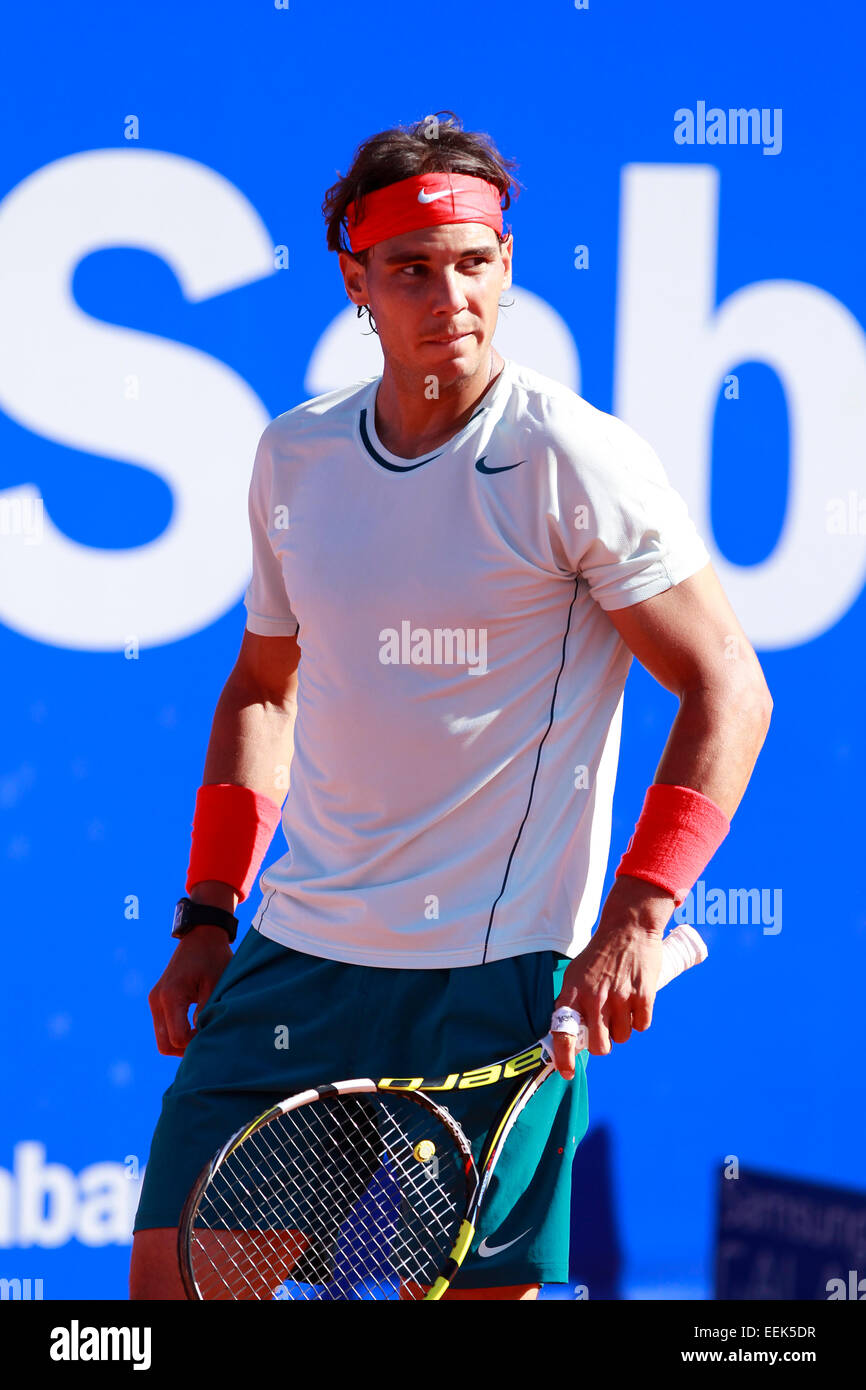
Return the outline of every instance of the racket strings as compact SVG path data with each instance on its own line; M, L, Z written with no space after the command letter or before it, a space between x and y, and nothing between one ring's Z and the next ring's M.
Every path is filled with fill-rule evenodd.
M414 1104L409 1110L418 1132L411 1137L387 1108L383 1108L385 1132L371 1150L370 1143L371 1132L368 1125L360 1126L357 1117L366 1110L369 1103L361 1100L359 1105L347 1107L344 1117L361 1152L366 1148L366 1160L377 1168L386 1150L392 1165L392 1177L399 1179L402 1222L395 1221L393 1207L385 1210L380 1203L365 1212L365 1225L372 1225L381 1242L391 1242L391 1261L396 1269L412 1270L416 1248L428 1240L431 1231L438 1231L446 1242L452 1234L456 1207L454 1200L446 1197L444 1191L431 1177L437 1171L414 1158L414 1149L422 1134L417 1121L427 1119L427 1114ZM309 1121L311 1112L309 1107L298 1113L302 1121ZM362 1255L356 1232L351 1252Z
M332 1223L345 1213L358 1192L357 1182L348 1187L340 1179L340 1173L325 1170L322 1196L331 1209ZM238 1198L237 1187L240 1186L246 1196L253 1201L236 1200L236 1209L245 1217L248 1225L250 1215L259 1216L265 1214L267 1208L261 1199L264 1192L272 1185L268 1176L263 1183L256 1184L258 1192L254 1195L246 1183L237 1181L237 1174L232 1172L234 1196ZM369 1125L363 1129L357 1124L355 1114L350 1114L348 1118L354 1133L355 1142L365 1161L366 1175L378 1164L381 1155L378 1147L371 1150L369 1139ZM259 1265L269 1263L266 1256L275 1254L282 1257L282 1268L276 1269L270 1264L271 1274L280 1275L285 1272L285 1258L279 1244L275 1244L273 1239L252 1237L247 1243L257 1255ZM372 1222L380 1239L392 1238L398 1263L402 1254L408 1253L408 1242L399 1239L399 1228L395 1229L392 1222L386 1225L379 1212L373 1214L381 1218ZM238 1268L238 1262L223 1241L219 1242L221 1254L228 1257L236 1272L243 1278L243 1271ZM297 1192L300 1187L289 1163L286 1171L287 1183L290 1194L293 1188ZM222 1212L219 1224L235 1225L230 1213ZM283 1139L280 1147L284 1163L292 1158ZM251 1136L251 1146L259 1150L259 1158L262 1157L257 1136ZM301 1296L311 1296L306 1290L300 1290ZM253 1287L248 1279L243 1279L249 1289ZM336 1202L337 1217L333 1215ZM297 1273L293 1270L293 1276L297 1278ZM237 1152L231 1157L238 1158ZM303 1262L303 1254L298 1264ZM358 1254L357 1247L353 1253Z
M464 1156L445 1124L423 1106L398 1095L385 1097L380 1094L329 1096L274 1117L230 1152L205 1186L193 1223L189 1250L193 1275L203 1298L268 1298L337 1299L418 1296L419 1287L432 1283L453 1244L465 1204Z
M443 1200L443 1193L436 1184L427 1184L429 1191L419 1190L418 1175L425 1178L429 1170L415 1159L413 1154L412 1162L409 1166L404 1161L400 1167L400 1175L404 1180L401 1186L401 1200L405 1205L404 1218L413 1215L425 1230L428 1225L438 1223L445 1229L454 1211L453 1202ZM355 1143L355 1151L365 1163L367 1172L371 1174L377 1170L382 1160L385 1148L378 1135L371 1141L371 1129L358 1123L358 1107L347 1107L344 1117L351 1132L346 1137ZM370 1221L383 1237L388 1236L397 1244L410 1248L410 1244L401 1228L385 1224L385 1213L377 1205L369 1211ZM345 1185L337 1186L333 1194L341 1213L347 1214L349 1206L361 1193L354 1183L348 1192ZM395 1126L395 1131L403 1141L404 1150L415 1147L404 1131ZM299 1123L309 1123L311 1107L304 1107L298 1113ZM398 1150L392 1139L388 1145L389 1155L393 1159L397 1158ZM291 1165L292 1155L288 1151L283 1140L282 1147L286 1162ZM420 1212L410 1199L410 1195L420 1199L424 1209ZM332 1171L328 1176L339 1178L340 1168L335 1175ZM315 1136L308 1135L309 1142L314 1142Z
M197 1233L199 1250L211 1267L215 1280L210 1281L211 1291L204 1293L205 1298L226 1296L217 1291L223 1284L230 1297L240 1299L246 1286L248 1297L261 1298L262 1279L269 1275L271 1288L280 1284L282 1272L287 1270L295 1253L295 1244L280 1238L278 1230L267 1228L273 1214L269 1204L275 1176L267 1170L273 1156L260 1146L254 1134L227 1158L220 1175L222 1180L207 1188L197 1222L208 1234L206 1238Z
M247 1228L241 1246L245 1263L254 1253L257 1279L269 1276L270 1296L280 1289L284 1278L302 1258L306 1251L300 1251L295 1237L285 1241L272 1226L291 1226L290 1205L305 1197L302 1175L296 1172L294 1156L283 1141L278 1144L283 1166L279 1172L273 1172L275 1151L263 1145L256 1134L230 1156L223 1175L230 1185L228 1192L214 1189L208 1194L214 1215L209 1219L203 1214L204 1225L231 1227L237 1226L239 1216ZM349 1212L354 1193L337 1182L335 1172L323 1169L321 1176L323 1210ZM311 1231L308 1249L325 1234L323 1223L318 1221L318 1230ZM230 1262L250 1289L254 1287L235 1259ZM277 1127L273 1125L270 1140L281 1140ZM231 1253L223 1241L218 1243L221 1254Z

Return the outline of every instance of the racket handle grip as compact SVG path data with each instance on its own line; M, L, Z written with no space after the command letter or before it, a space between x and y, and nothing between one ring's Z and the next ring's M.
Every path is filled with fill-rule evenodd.
M671 931L663 941L662 962L656 987L656 992L693 966L703 962L707 957L708 949L700 934L691 926L682 924ZM588 1030L582 1020L578 1026L576 1051L584 1050L588 1045ZM553 1060L553 1035L549 1032L542 1041L542 1048L548 1060Z
M673 929L663 941L662 962L656 988L658 990L682 973L696 964L702 963L707 957L708 949L700 934L691 926L684 924Z

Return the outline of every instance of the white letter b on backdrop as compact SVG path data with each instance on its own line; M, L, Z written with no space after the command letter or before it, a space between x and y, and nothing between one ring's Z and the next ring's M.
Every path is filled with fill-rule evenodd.
M715 308L719 173L710 166L630 165L623 169L614 411L652 444L706 541L722 583L752 642L762 648L782 648L805 643L835 625L857 598L866 578L866 536L835 536L825 526L828 500L864 487L863 441L866 436L866 341L859 323L841 303L823 290L799 281L779 280L744 286ZM710 521L711 445L714 408L725 373L746 360L764 362L776 372L784 389L790 424L790 483L783 526L777 545L765 561L751 566L732 565L714 546Z

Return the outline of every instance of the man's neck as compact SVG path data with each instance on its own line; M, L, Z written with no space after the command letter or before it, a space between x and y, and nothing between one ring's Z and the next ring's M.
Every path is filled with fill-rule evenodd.
M504 366L504 360L492 347L485 368L436 400L425 399L423 388L412 387L399 381L386 365L375 399L375 428L378 439L389 452L404 458L420 457L447 442L462 429L472 415L480 400L490 389Z

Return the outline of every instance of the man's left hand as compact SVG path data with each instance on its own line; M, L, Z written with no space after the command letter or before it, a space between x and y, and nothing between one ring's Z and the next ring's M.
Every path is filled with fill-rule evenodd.
M674 908L674 898L665 890L625 874L617 878L605 902L597 928L585 948L566 969L561 991L553 1007L567 1006L579 1012L587 1028L589 1054L604 1055L611 1051L611 1042L625 1043L634 1028L642 1032L650 1026L658 977L661 968L663 932ZM554 1060L558 1073L566 1079L574 1078L578 1038L554 1032Z

